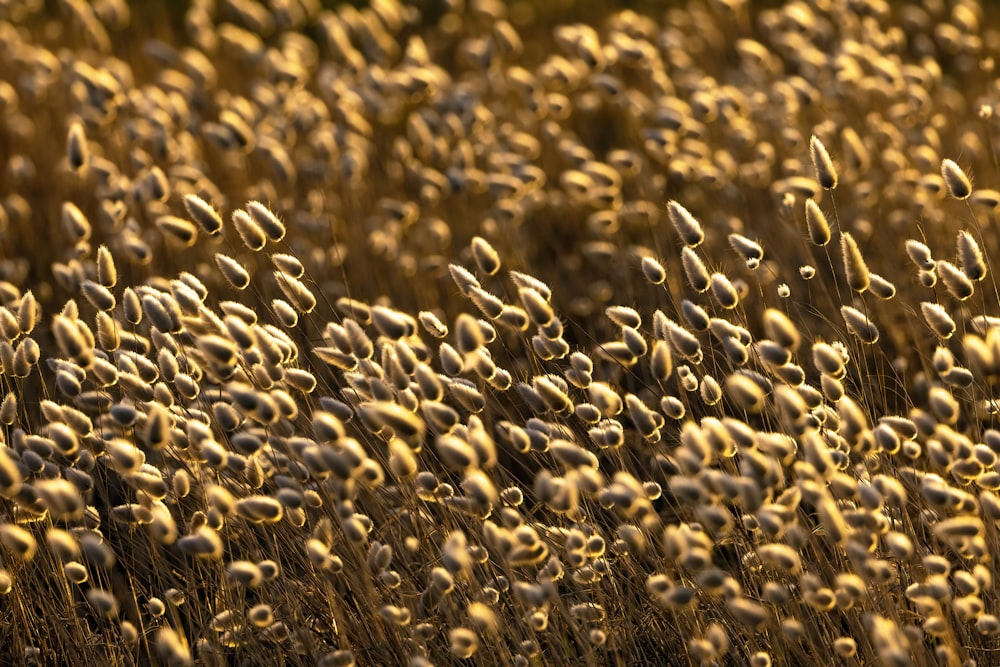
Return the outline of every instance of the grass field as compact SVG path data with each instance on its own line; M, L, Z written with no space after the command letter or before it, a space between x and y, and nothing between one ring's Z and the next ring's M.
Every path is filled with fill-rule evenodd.
M1000 256L998 130L1000 26L991 7L964 0L905 3L854 0L650 2L624 9L597 0L322 3L317 0L49 0L0 2L0 664L57 665L740 665L992 666L1000 653L1000 608L994 580L1000 549L1000 293L991 260Z

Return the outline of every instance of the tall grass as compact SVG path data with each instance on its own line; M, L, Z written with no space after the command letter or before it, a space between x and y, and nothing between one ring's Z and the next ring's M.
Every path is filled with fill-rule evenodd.
M959 3L791 2L772 7L714 0L640 13L602 3L559 11L525 2L336 5L307 0L197 0L187 4L11 0L0 13L0 502L0 662L13 664L480 665L991 665L1000 640L994 565L1000 555L999 297L991 259L999 254L994 64L1000 43L990 7Z

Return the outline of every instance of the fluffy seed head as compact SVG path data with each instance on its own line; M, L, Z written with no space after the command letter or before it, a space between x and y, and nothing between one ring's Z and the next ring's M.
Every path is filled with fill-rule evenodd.
M157 653L162 663L186 667L193 664L190 648L187 643L177 631L167 625L156 631L155 642Z
M301 281L279 270L272 273L279 287L291 304L301 313L308 314L315 308L317 302L316 298L312 293Z
M89 152L82 123L78 121L74 121L70 126L67 134L66 149L66 154L69 166L74 171L79 172L83 170L87 165L89 161Z
M448 327L435 314L428 311L420 311L418 314L418 320L427 332L436 338L446 338L448 334Z
M459 627L451 629L448 635L452 654L461 659L469 659L474 655L479 647L479 637L474 631L468 628Z
M497 319L503 314L504 308L504 304L498 297L483 289L473 286L469 288L468 297L479 310L487 317L491 319Z
M221 232L223 224L222 218L219 214L211 205L196 194L189 193L184 196L183 201L186 210L188 214L208 235L213 237L218 236Z
M238 515L254 523L275 523L281 520L284 514L284 510L280 502L275 498L268 496L262 496L256 495L243 498L236 502L234 508Z
M716 272L711 275L710 280L710 286L712 294L719 303L725 309L730 310L736 307L739 303L739 293L729 279L722 273Z
M854 335L862 342L866 344L874 344L879 338L879 331L873 322L862 312L850 306L841 306L841 312L842 316L847 326L848 331Z
M957 245L959 264L963 273L971 280L976 281L980 281L984 279L987 273L987 268L981 251L978 244L972 236L972 235L965 231L961 231L957 238Z
M635 309L625 306L610 306L604 312L610 320L620 327L626 327L637 328L641 326L642 322L641 317Z
M663 266L655 259L651 257L643 257L641 261L641 266L644 276L651 284L658 285L662 284L666 279L666 272Z
M667 204L668 214L672 224L686 246L692 248L697 246L704 241L704 232L698 220L684 207L679 203L675 201L669 201Z
M215 260L218 267L227 281L237 290L242 290L249 286L250 282L250 275L246 269L238 262L233 258L221 253L215 253Z
M87 342L80 330L76 325L74 321L67 317L61 314L55 316L53 320L53 332L62 353L67 357L73 359L78 359L86 356L87 348Z
M763 249L757 242L738 233L731 233L728 238L730 244L743 259L748 262L755 260L758 262L763 259L764 253Z
M661 340L657 340L653 342L649 361L651 370L655 378L660 382L666 382L673 370L673 360L670 345L665 341Z
M62 215L61 219L63 228L69 237L75 241L84 241L90 238L92 229L89 221L77 205L70 202L64 202L62 206Z
M956 330L956 324L949 314L943 307L936 303L928 302L921 302L921 311L925 320L932 330L940 339L949 339Z
M968 199L972 192L972 185L970 180L962 168L954 161L946 158L941 161L941 174L944 180L950 195L954 198L960 200Z
M850 658L856 655L857 651L857 645L855 640L850 637L839 637L834 640L834 651L840 658Z
M88 580L89 576L86 566L79 562L75 561L69 561L63 565L63 571L68 581L78 585L85 583Z
M0 421L8 426L12 425L17 417L17 411L18 407L17 396L12 392L8 392L0 405ZM10 479L9 473L0 471L0 484L6 485ZM0 458L0 466L4 465L5 461Z
M508 275L518 288L530 288L536 291L546 301L551 300L552 292L548 285L534 276L520 272L511 270Z
M852 289L860 293L865 291L870 286L870 276L868 268L853 236L848 232L843 232L841 238L841 248L847 282Z
M269 240L276 243L280 241L284 238L286 231L285 226L272 211L259 201L251 201L246 205L246 209L253 220L265 234Z
M484 275L493 275L499 271L501 265L499 255L490 243L480 236L474 236L471 242L471 249L478 268Z
M2 524L0 527L0 543L17 558L23 561L29 561L33 559L37 550L37 544L32 534L27 530L19 525L11 524Z
M102 311L110 311L114 309L116 305L116 301L112 292L106 287L96 282L85 280L80 285L81 291L86 299L96 308Z
M267 242L267 236L263 230L246 211L239 209L234 211L231 217L233 224L245 246L249 249L255 252L263 249Z
M112 288L117 284L118 276L116 267L110 251L106 245L102 245L98 247L97 258L98 280L101 285L107 288Z
M805 204L805 214L808 232L810 240L815 246L825 246L831 240L831 231L829 223L825 215L813 198L808 198Z
M250 588L257 587L263 580L263 576L260 568L255 563L248 561L233 561L227 565L226 572L226 577L230 582Z
M164 215L158 217L155 221L156 225L166 237L174 239L180 243L182 247L192 247L197 239L197 227L189 221L172 215Z
M824 189L831 190L836 188L838 183L838 177L837 172L826 148L819 138L814 135L810 137L810 152L816 175L816 179Z
M707 312L701 307L687 299L681 300L681 312L688 324L696 331L701 332L708 331L711 327L711 318Z
M892 299L896 293L896 289L895 285L886 279L879 275L871 272L869 275L870 280L869 291L879 298L885 300Z
M463 294L468 296L471 287L482 288L478 280L469 270L458 264L449 264L449 271L453 280Z
M950 262L943 260L936 261L936 272L941 281L951 296L957 300L963 301L972 296L975 290L974 284L971 278L960 269Z
M764 313L764 329L768 338L775 341L783 347L793 352L798 349L801 342L801 335L792 319L782 311L774 308L768 308Z
M905 249L908 255L918 269L929 271L933 270L936 265L929 247L922 242L912 239L908 239L905 243Z
M694 290L700 293L708 290L711 284L711 278L707 269L701 259L691 247L685 246L681 252L682 265L689 283Z
M107 591L97 588L91 588L86 595L88 601L95 611L102 616L109 618L117 616L119 607L118 602L114 595Z
M216 559L222 556L223 548L223 543L217 532L206 526L199 528L192 533L180 538L177 542L178 546L185 554L203 559Z
M542 294L530 287L528 288L520 288L518 292L520 300L533 324L539 327L543 327L549 325L555 317L553 310Z

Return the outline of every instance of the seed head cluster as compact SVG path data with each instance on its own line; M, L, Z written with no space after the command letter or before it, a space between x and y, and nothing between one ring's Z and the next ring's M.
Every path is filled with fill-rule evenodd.
M335 4L311 0L200 0L154 3L12 0L0 4L0 605L0 663L96 665L806 665L994 665L1000 630L993 566L1000 556L1000 296L990 258L1000 256L1000 174L996 162L1000 14L989 3L852 1L760 3L698 0L645 12L596 3L468 2Z

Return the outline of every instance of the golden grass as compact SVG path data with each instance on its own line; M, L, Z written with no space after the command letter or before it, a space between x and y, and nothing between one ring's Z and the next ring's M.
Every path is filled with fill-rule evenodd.
M993 564L1000 558L1000 296L990 259L999 255L994 61L1000 54L995 12L976 3L788 2L773 7L723 0L631 11L600 3L578 8L492 0L404 5L392 0L326 8L316 0L193 0L187 3L10 0L0 11L0 415L0 663L124 665L970 665L995 663L1000 637Z

